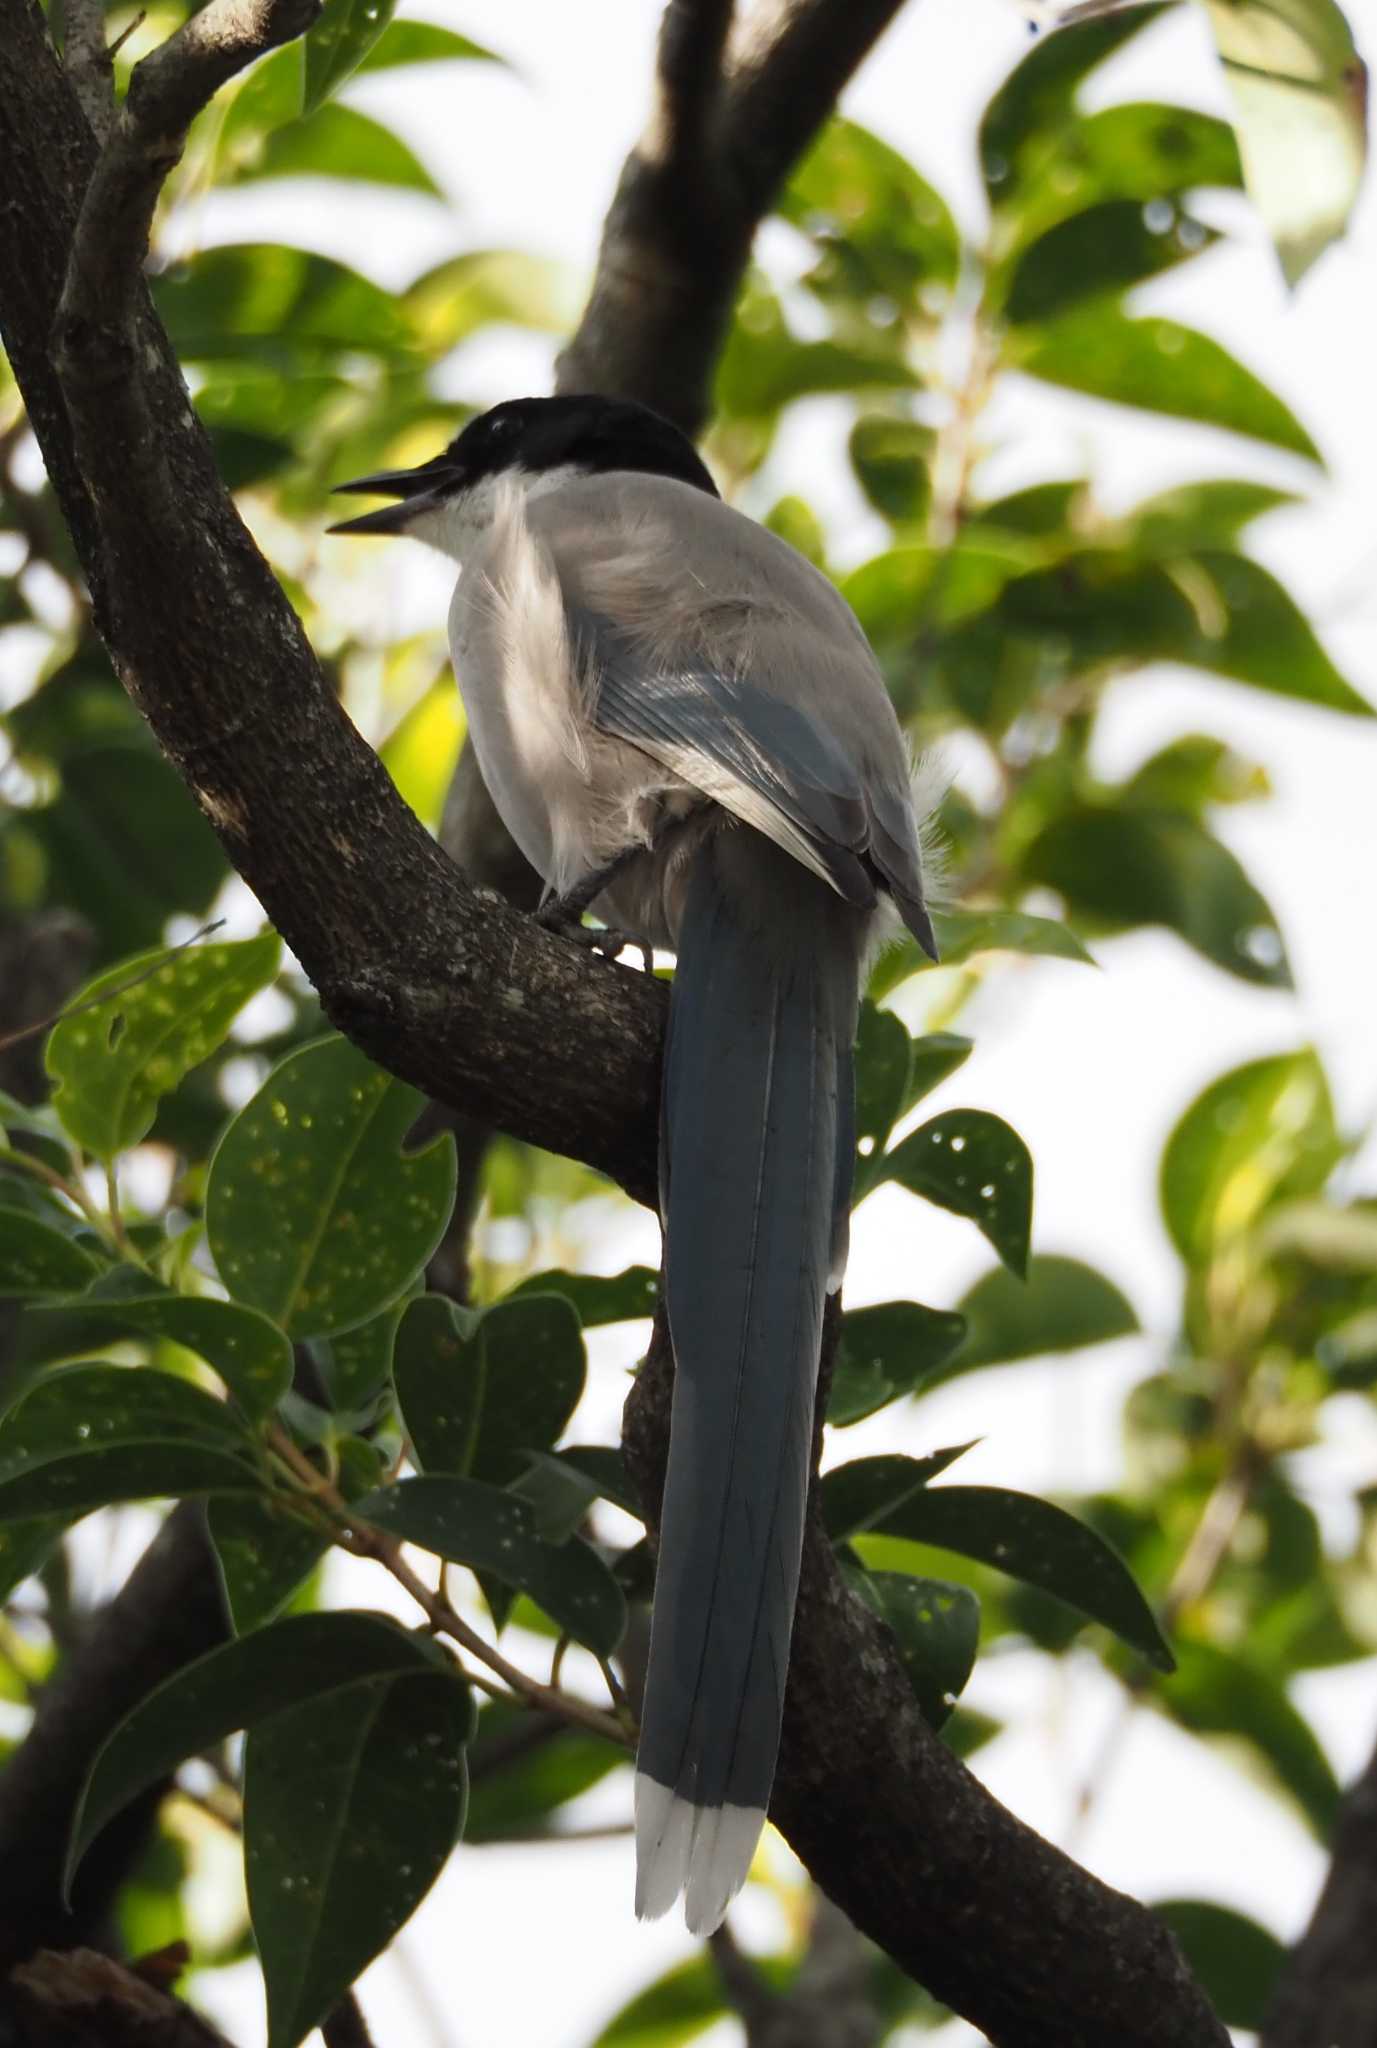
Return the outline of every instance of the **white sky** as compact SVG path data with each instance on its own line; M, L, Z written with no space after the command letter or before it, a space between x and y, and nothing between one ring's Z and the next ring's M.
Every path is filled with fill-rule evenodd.
M1052 1369L1012 1368L962 1379L901 1420L892 1411L846 1436L844 1455L982 1437L962 1476L1043 1491L1112 1483L1118 1470L1116 1419L1126 1386L1161 1359L1174 1324L1178 1274L1153 1204L1156 1159L1167 1129L1202 1084L1243 1059L1313 1041L1327 1060L1346 1127L1365 1129L1377 1107L1372 939L1377 930L1377 730L1177 670L1118 687L1100 724L1098 765L1117 776L1183 729L1217 730L1271 772L1276 800L1228 813L1219 827L1280 915L1299 985L1296 996L1245 989L1155 932L1104 947L1101 974L1056 963L1010 964L964 1017L978 1051L941 1099L997 1109L1025 1134L1038 1166L1035 1245L1091 1257L1128 1290L1149 1334ZM1275 515L1255 537L1256 553L1291 585L1352 681L1377 700L1377 443L1371 383L1377 212L1370 189L1351 236L1289 301L1261 231L1240 206L1227 207L1239 237L1141 294L1143 306L1204 326L1285 395L1325 450L1330 476L1317 484L1307 466L1189 424L1143 419L1027 385L999 401L998 487L1087 466L1111 506L1199 474L1248 474L1311 493L1304 511ZM546 251L586 270L621 159L641 120L659 0L602 0L595 11L552 0L477 0L428 12L515 59L508 75L478 65L366 80L349 96L403 131L452 199L451 209L369 195L255 190L212 201L196 218L200 238L296 237L395 285L462 248L509 245ZM639 1928L630 1915L631 1844L619 1839L580 1848L460 1852L394 1953L365 1980L364 2001L381 2048L581 2047L624 1998L691 1947L674 1923ZM1234 1902L1289 1936L1304 1922L1323 1864L1294 1816L1151 1715L1138 1715L1076 1852L1109 1880L1149 1898L1185 1892ZM1027 42L1011 0L915 0L847 94L845 109L915 159L972 225L981 217L972 141L977 110ZM980 1666L967 1698L1018 1724L977 1760L985 1780L1032 1824L1065 1841L1076 1788L1096 1757L1119 1696L1088 1654L1057 1670L1023 1653ZM848 1288L852 1303L909 1291L937 1304L953 1301L989 1260L969 1227L889 1189L861 1212ZM757 510L792 488L826 511L841 559L858 559L879 540L841 466L847 408L828 400L798 407L757 493ZM1094 98L1180 97L1225 112L1201 17L1186 9L1099 75ZM1299 1686L1341 1773L1357 1769L1377 1725L1377 1663ZM452 374L453 389L485 401L548 385L552 347L504 332L476 339ZM1369 1407L1350 1401L1334 1444L1299 1461L1303 1483L1340 1536L1336 1493L1374 1476L1377 1433ZM654 1257L654 1227L642 1216L610 1227L605 1208L589 1218L588 1262L612 1271L630 1254ZM389 605L438 623L449 591L393 549ZM616 1342L600 1341L587 1425L612 1431L624 1388ZM246 2048L261 2025L251 1972L215 1984L216 2009ZM756 1892L739 1911L744 1937L768 1942L779 1926L777 1902ZM1349 0L1360 41L1377 33L1377 0ZM587 1803L600 1819L623 1817L620 1787ZM531 1925L539 1923L539 1973L519 1967Z

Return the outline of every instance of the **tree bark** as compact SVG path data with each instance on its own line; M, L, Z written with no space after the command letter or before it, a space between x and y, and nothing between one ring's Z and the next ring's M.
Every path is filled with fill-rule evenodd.
M1261 2048L1372 2048L1377 2041L1377 1895L1377 1748L1363 1772L1345 1796L1336 1825L1331 1864L1307 1931L1285 1961L1261 2038Z

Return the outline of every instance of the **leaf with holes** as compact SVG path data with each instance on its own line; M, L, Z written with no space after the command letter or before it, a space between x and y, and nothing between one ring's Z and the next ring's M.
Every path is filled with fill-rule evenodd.
M471 1715L471 1703L444 1655L428 1636L408 1633L388 1617L360 1612L310 1614L284 1620L214 1649L183 1668L146 1696L109 1734L92 1763L75 1813L65 1875L66 1887L93 1840L110 1819L185 1760L209 1750L239 1730L306 1703L313 1703L321 1720L350 1687L417 1674L441 1677L459 1691Z
M1031 1226L1033 1163L1023 1140L1001 1118L979 1110L952 1110L928 1122L883 1157L881 1179L891 1179L947 1210L974 1221L1004 1262L1020 1277L1026 1269Z
M244 1753L244 1842L249 1911L265 1981L270 2048L295 2048L406 1923L443 1868L462 1830L467 1797L466 1741L472 1727L468 1691L452 1672L432 1670L374 1678L335 1693L325 1713L314 1701L291 1707L249 1728Z
M396 1301L422 1270L444 1234L453 1204L456 1168L453 1138L448 1132L417 1153L402 1148L423 1103L419 1093L382 1072L345 1039L334 1037L303 1047L283 1061L229 1126L212 1160L206 1202L207 1237L221 1277L232 1296L270 1315L294 1340L354 1329Z
M915 1489L872 1526L875 1532L948 1549L983 1562L1051 1595L1112 1630L1161 1672L1172 1672L1175 1662L1151 1610L1123 1560L1096 1531L1048 1502L1003 1488L946 1486Z
M87 984L73 1000L75 1005L106 997L99 1007L63 1018L49 1036L44 1060L55 1083L54 1103L66 1129L79 1144L106 1162L142 1139L150 1129L160 1099L221 1044L240 1008L277 973L281 947L275 933L251 941L198 944L170 956L154 952L126 961ZM133 987L122 986L147 969L153 970Z
M509 1492L466 1478L427 1476L405 1480L362 1497L355 1505L359 1517L446 1560L491 1575L526 1593L571 1636L604 1656L612 1655L625 1630L625 1601L617 1583L595 1552L577 1538L556 1546L540 1540L531 1506Z

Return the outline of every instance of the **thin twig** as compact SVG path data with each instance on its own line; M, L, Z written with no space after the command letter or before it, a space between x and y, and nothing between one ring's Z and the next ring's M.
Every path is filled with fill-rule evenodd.
M64 1021L108 1004L154 977L168 961L221 928L226 920L218 919L202 926L188 938L174 946L163 949L144 968L108 989L57 1010L48 1015L0 1037L0 1054L19 1043Z

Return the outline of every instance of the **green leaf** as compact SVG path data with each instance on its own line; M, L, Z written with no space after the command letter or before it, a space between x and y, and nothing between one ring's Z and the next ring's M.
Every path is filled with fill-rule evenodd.
M1120 928L1156 923L1175 931L1200 954L1240 979L1272 987L1290 987L1291 979L1284 944L1272 911L1230 851L1194 820L1176 812L1090 806L1065 810L1036 838L1023 858L1024 879L1056 888L1073 911L1101 918Z
M270 1498L222 1496L208 1502L207 1520L233 1629L240 1636L274 1619L331 1545L328 1535Z
M73 1001L78 1005L106 995L110 1000L59 1021L49 1038L44 1061L55 1082L55 1105L66 1129L79 1144L106 1162L144 1138L152 1124L159 1100L221 1044L243 1004L277 974L281 948L275 933L266 933L251 941L198 944L168 956L156 952L126 961L87 984ZM132 987L123 986L149 967L153 971Z
M826 1472L821 1479L821 1506L827 1533L835 1543L878 1527L899 1506L973 1447L970 1442L938 1450L916 1459L892 1453L855 1460Z
M1191 564L1209 578L1223 618L1213 617L1213 607L1206 607L1208 625L1177 657L1208 671L1234 678L1275 693L1356 716L1373 717L1375 708L1351 686L1327 655L1305 616L1277 580L1250 558L1224 551L1198 551Z
M1142 764L1120 791L1121 802L1140 804L1151 810L1177 810L1197 818L1209 807L1252 800L1270 794L1270 785L1265 769L1233 752L1223 741L1208 735L1186 734L1168 744Z
M1241 1741L1263 1763L1276 1784L1294 1800L1321 1844L1329 1843L1340 1800L1340 1788L1322 1745L1276 1679L1245 1657L1199 1643L1181 1645L1180 1667L1172 1684L1159 1692L1158 1700L1179 1723L1195 1733L1231 1737Z
M718 365L714 405L724 420L769 424L793 401L812 394L877 389L899 390L916 386L919 378L881 329L863 329L850 339L803 340L790 329L779 301L758 282L747 285Z
M483 1705L469 1753L471 1788L464 1838L469 1844L558 1837L558 1826L550 1823L557 1810L586 1791L626 1760L623 1750L581 1727L549 1725L535 1734L528 1709L493 1700Z
M406 1426L422 1466L428 1471L456 1473L505 1487L525 1469L527 1452L548 1450L562 1433L584 1389L585 1361L580 1327L570 1302L561 1294L522 1294L494 1305L478 1318L438 1296L424 1297L409 1307L398 1335L394 1379Z
M447 1560L491 1575L525 1592L571 1636L607 1657L615 1650L626 1625L625 1601L614 1578L589 1546L576 1539L555 1547L538 1539L531 1506L509 1492L465 1478L427 1476L403 1481L363 1497L356 1505L358 1516Z
M625 2004L598 2035L592 2048L679 2048L702 2033L729 2010L719 1971L704 1953L675 1966Z
M1207 479L1193 484L1180 486L1142 501L1123 516L1126 532L1135 553L1157 556L1190 553L1202 548L1233 546L1243 528L1272 510L1300 502L1296 494L1244 479Z
M1219 235L1164 198L1145 208L1137 199L1109 199L1068 217L1023 249L1011 274L1003 304L1003 316L1015 326L1048 322L1090 299L1120 296L1130 288L1179 266L1219 240Z
M357 70L388 28L397 0L327 0L303 41L304 69L303 114L311 115Z
M207 1237L221 1277L231 1294L272 1316L295 1340L353 1329L394 1303L420 1273L443 1236L452 1209L456 1171L453 1138L448 1132L417 1153L401 1149L423 1103L419 1093L382 1072L344 1038L331 1038L300 1048L281 1063L227 1129L211 1164L206 1203Z
M1171 1672L1175 1663L1155 1618L1126 1565L1108 1543L1091 1528L1045 1500L1002 1488L948 1486L916 1489L872 1527L878 1533L937 1546L981 1561L1049 1594L1110 1629L1160 1671Z
M979 1644L980 1602L968 1588L938 1580L885 1571L854 1571L848 1575L850 1582L893 1633L900 1659L925 1719L937 1730L945 1724L973 1669Z
M1009 363L1027 375L1101 399L1223 428L1320 462L1319 450L1288 406L1212 338L1160 317L1130 318L1106 303L1067 313L1037 329L1022 330L1010 346Z
M359 1415L369 1410L387 1384L393 1372L394 1349L399 1325L414 1292L407 1292L402 1298L354 1329L337 1333L333 1338L313 1340L312 1356L330 1405L337 1412Z
M804 282L826 301L888 299L896 309L913 309L924 286L954 287L960 263L961 243L954 221L943 199L906 159L863 127L834 115L794 173L777 207L783 217L821 244L822 259Z
M233 182L299 177L326 177L368 183L442 197L441 188L414 152L386 126L352 108L323 104L306 119L290 122L259 138L252 152L242 146Z
M383 1679L418 1674L439 1675L456 1685L442 1652L424 1635L410 1634L386 1616L357 1612L314 1614L290 1618L220 1646L182 1668L145 1697L107 1737L91 1765L75 1815L66 1870L67 1886L91 1842L113 1816L187 1759L215 1746L237 1731L307 1702L336 1704L339 1693Z
M1067 122L1035 139L1024 155L1019 174L998 193L995 208L995 270L987 290L997 305L1012 266L1033 241L1101 206L1134 206L1156 218L1178 210L1183 194L1204 187L1238 187L1242 175L1235 138L1228 122L1173 104L1135 103L1114 106Z
M478 250L450 260L418 278L397 301L419 346L429 354L440 354L487 324L508 324L548 333L566 333L578 313L572 273L554 261L525 251Z
M654 1315L659 1293L659 1276L653 1269L635 1265L616 1275L607 1276L550 1270L531 1275L509 1293L508 1301L530 1294L559 1294L569 1301L584 1328L604 1326L628 1320L637 1320Z
M966 1327L961 1314L929 1308L913 1301L899 1300L866 1307L843 1315L826 1419L835 1427L857 1422L902 1395L915 1393L944 1366L961 1346Z
M638 1493L628 1477L620 1451L608 1446L594 1445L573 1445L562 1448L556 1455L559 1461L569 1466L586 1478L596 1487L597 1494L639 1520L644 1520L644 1510Z
M53 1228L35 1216L7 1205L0 1208L0 1299L35 1298L82 1288L101 1270L99 1262L59 1228Z
M66 1516L58 1515L0 1525L0 1604L6 1603L16 1588L26 1579L40 1570L58 1543L67 1524Z
M1261 2031L1287 1951L1273 1933L1243 1914L1212 1901L1188 1899L1157 1901L1152 1910L1172 1931L1221 2022L1231 2028Z
M985 1111L957 1109L943 1113L909 1135L883 1157L881 1179L893 1180L941 1207L974 1221L1004 1262L1020 1276L1026 1268L1031 1226L1033 1179L1032 1159L1022 1139L1001 1119Z
M863 1174L865 1157L882 1149L894 1124L903 1115L912 1063L912 1043L904 1025L894 1013L880 1010L865 1000L859 1012L855 1057L855 1132L863 1157L857 1172Z
M951 967L987 951L1016 951L1030 955L1054 957L1091 965L1097 964L1077 936L1057 920L1012 910L935 911L932 918L942 965Z
M931 499L930 465L936 446L935 429L908 419L872 413L859 418L849 439L849 454L856 477L873 508L894 525L922 526L927 517Z
M1367 157L1366 74L1346 18L1335 0L1206 0L1219 54L1231 90L1247 188L1274 242L1288 285L1296 286L1326 247L1344 233L1360 191Z
M414 64L448 60L479 61L502 65L506 62L494 51L450 30L429 22L393 20L365 55L358 68L363 72Z
M154 300L182 361L256 357L281 377L283 361L304 352L317 367L319 352L376 353L388 358L411 357L416 343L402 303L352 269L321 256L276 243L227 245L208 249L153 279Z
M464 1744L471 1728L470 1696L455 1675L435 1670L377 1679L340 1691L323 1714L315 1701L291 1708L249 1727L244 1755L244 1846L249 1908L266 1987L270 2048L295 2048L404 1925L440 1873L462 1829L468 1791Z
M1040 38L1004 82L984 110L979 129L979 159L993 206L1008 205L1023 179L1028 153L1046 138L1062 135L1073 112L1076 92L1085 77L1164 11L1155 4L1085 21L1052 36Z
M215 1370L246 1414L255 1420L271 1413L292 1383L292 1350L284 1334L266 1317L253 1310L210 1298L185 1296L157 1288L145 1273L119 1266L101 1277L79 1297L54 1304L39 1313L71 1320L79 1329L84 1322L101 1333L112 1325L171 1340L200 1357Z
M1140 1326L1131 1305L1115 1284L1094 1268L1072 1258L1044 1254L1030 1260L1026 1281L1018 1282L1003 1268L994 1268L975 1283L959 1304L959 1313L966 1321L966 1341L942 1375L943 1379L991 1365L1073 1351L1137 1332Z
M1247 1063L1213 1082L1185 1112L1170 1135L1161 1160L1160 1195L1163 1215L1177 1252L1192 1266L1207 1263L1219 1249L1253 1227L1264 1211L1281 1202L1316 1193L1326 1182L1343 1151L1323 1066L1314 1052L1307 1049Z

